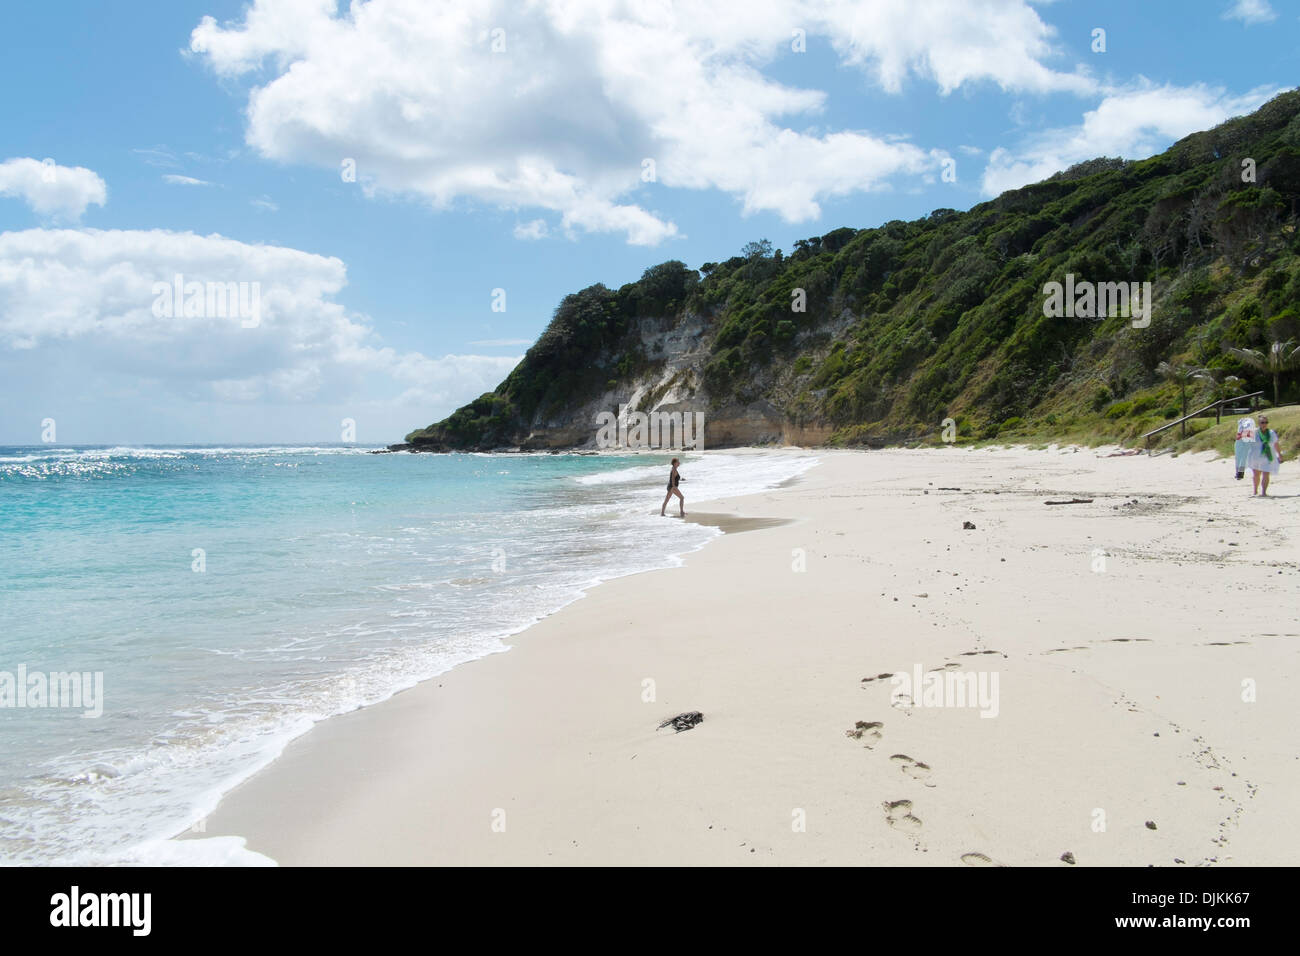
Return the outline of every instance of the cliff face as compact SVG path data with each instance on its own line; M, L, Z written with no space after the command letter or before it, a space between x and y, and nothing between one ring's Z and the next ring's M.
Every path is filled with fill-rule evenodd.
M684 311L668 318L635 320L629 332L630 348L649 359L640 370L630 374L586 401L570 406L550 406L549 413L536 416L528 424L529 434L518 443L525 450L543 448L589 447L597 443L597 416L604 412L618 413L624 404L628 411L693 413L702 407L698 370L708 358L709 323L699 315Z
M675 260L652 267L637 281L614 291L598 284L564 298L544 333L502 385L406 440L417 450L590 447L596 443L600 412L704 412L705 445L873 443L937 438L945 421L963 437L1011 434L1033 422L1066 429L1094 426L1126 433L1167 413L1183 395L1157 373L1178 365L1199 368L1206 390L1231 384L1241 391L1263 387L1263 377L1226 350L1230 347L1262 348L1300 335L1300 241L1296 230L1300 188L1300 91L1281 95L1254 114L1182 140L1165 153L1144 161L1095 160L963 212L939 209L924 219L859 230L843 228L798 242L788 257L765 242L751 243L741 256L691 269ZM1068 279L1069 288L1151 282L1153 306L1148 317L1118 308L1045 315L1045 290Z
M643 371L631 374L588 400L566 407L553 407L528 422L526 436L521 430L513 436L521 451L595 447L597 441L601 413L646 412L690 414L704 412L704 447L770 444L821 444L832 434L829 426L800 426L790 421L781 408L763 399L747 405L735 401L715 406L702 380L716 328L700 314L684 312L670 318L637 320L632 333L635 345L648 359Z

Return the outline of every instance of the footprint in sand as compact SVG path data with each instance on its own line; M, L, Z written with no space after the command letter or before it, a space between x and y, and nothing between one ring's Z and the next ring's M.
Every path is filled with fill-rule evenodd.
M965 865L976 867L999 867L1004 866L985 854L977 852L971 852L962 855L960 859Z
M887 801L882 804L885 811L887 824L893 828L912 833L918 832L922 826L922 821L911 813L912 801L904 799L895 801Z
M872 749L882 738L883 722L871 722L857 721L853 729L845 731L846 736L863 742L864 747Z
M900 766L903 773L912 778L922 782L928 787L936 786L926 780L932 774L932 768L925 763L917 761L905 754L894 754L889 759Z

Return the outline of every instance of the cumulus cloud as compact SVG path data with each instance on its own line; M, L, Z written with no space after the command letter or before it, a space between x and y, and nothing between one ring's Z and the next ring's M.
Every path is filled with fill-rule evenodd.
M342 261L285 247L247 244L220 236L166 231L38 229L0 234L0 349L27 350L56 346L62 361L74 364L80 359L100 372L114 372L197 402L327 402L386 396L393 402L446 407L495 386L518 361L518 357L455 355L434 358L381 346L365 317L348 312L335 298L347 281ZM171 294L179 282L183 296ZM239 309L234 302L257 309Z
M906 3L864 3L859 0L836 0L825 7L823 24L826 34L847 63L864 67L886 91L898 92L910 74L935 82L945 94L971 83L989 81L1005 91L1042 93L1065 92L1088 95L1098 85L1081 67L1069 72L1053 69L1047 62L1055 57L1054 29L1044 22L1029 3L997 0L934 0ZM803 15L814 14L821 4L807 4Z
M37 215L51 219L76 221L90 204L104 206L107 200L107 189L104 180L91 170L83 167L69 167L58 165L53 159L11 158L0 164L0 195L22 199Z
M515 238L525 240L535 240L545 238L549 232L546 222L541 219L535 219L525 223L520 223L515 226L513 232Z
M1096 108L1085 113L1079 125L1040 132L1013 151L1002 147L992 152L982 178L982 191L990 196L1043 179L1078 162L1101 156L1119 156L1130 159L1144 159L1188 134L1213 127L1231 117L1251 112L1280 92L1282 88L1260 88L1239 96L1205 85L1182 87L1143 83L1134 88L1107 94Z
M1277 17L1268 0L1235 0L1231 7L1223 15L1223 19L1237 19L1248 25L1253 25L1272 21Z
M630 243L652 245L677 235L677 227L634 196L648 181L667 188L718 189L736 197L745 212L775 212L789 222L813 220L829 197L888 187L891 177L918 175L936 165L934 155L905 141L863 130L809 131L809 124L826 109L826 94L778 82L763 71L802 43L821 42L886 90L899 91L910 76L936 85L943 94L980 81L1018 92L1089 92L1096 86L1083 72L1054 69L1053 32L1026 0L915 0L905 5L847 1L739 0L612 5L594 0L553 0L523 5L494 0L458 5L430 4L421 0L370 0L339 11L334 0L254 0L240 21L222 24L206 16L191 34L191 48L221 77L250 77L246 139L265 158L336 168L343 158L354 158L367 192L412 195L441 209L461 199L511 209L546 210L558 215L561 232L621 232ZM535 219L515 231L522 238L537 238L543 231Z

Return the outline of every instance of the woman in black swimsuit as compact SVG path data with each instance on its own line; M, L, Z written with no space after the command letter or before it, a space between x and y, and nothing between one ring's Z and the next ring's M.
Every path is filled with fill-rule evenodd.
M679 498L680 517L685 517L684 506L684 497L678 487L680 476L678 469L679 462L678 458L672 458L671 469L667 486L667 492L661 510L661 516L665 516L665 510L669 501L674 494Z

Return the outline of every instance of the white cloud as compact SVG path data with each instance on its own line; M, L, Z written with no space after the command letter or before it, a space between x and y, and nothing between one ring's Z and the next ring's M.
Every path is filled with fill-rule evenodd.
M1223 15L1223 19L1237 19L1248 25L1253 25L1272 21L1276 18L1276 14L1271 7L1268 0L1236 0L1233 4Z
M789 55L794 27L828 41L839 57L891 92L913 75L946 93L980 81L1021 92L1090 92L1096 85L1084 73L1054 70L1053 32L1026 0L914 0L907 4L861 3L854 0L703 0L672 5L649 1L617 6L593 0L550 0L524 5L495 0L453 6L414 0L370 0L336 16L335 0L254 0L238 22L221 24L206 16L192 33L191 46L221 77L251 76L246 140L263 157L336 169L344 157L355 159L367 192L414 196L440 209L460 200L557 213L562 230L623 233L631 243L653 245L678 234L674 223L627 198L640 187L644 159L655 161L655 182L667 188L718 189L737 197L746 212L775 212L790 222L816 218L826 198L888 187L892 176L916 177L934 165L934 156L914 145L859 129L809 134L807 119L825 111L825 93L781 84L762 70ZM515 229L532 238L531 224Z
M62 367L85 366L195 401L284 403L375 400L446 408L495 386L518 361L516 356L451 355L435 358L380 346L365 316L350 313L334 298L347 282L342 261L285 247L246 244L219 236L166 231L36 230L0 233L0 350L56 350ZM255 283L260 310L256 327L247 327L247 314L169 315L156 308L162 284L171 285L180 274L186 283L247 283L249 302Z
M250 200L250 204L261 211L278 212L279 208L278 204L264 196Z
M1189 87L1157 86L1144 82L1132 89L1111 92L1092 110L1085 113L1080 125L1040 132L1013 151L999 147L992 152L982 178L982 191L990 196L1043 179L1078 162L1102 156L1118 156L1129 159L1145 159L1192 132L1208 129L1231 117L1249 113L1283 90L1276 88L1260 88L1236 97L1219 88L1198 85Z
M165 182L175 185L202 186L207 186L212 184L206 181L187 176L172 174L167 174L162 177Z
M527 240L537 240L546 237L548 233L547 223L541 219L535 219L525 223L515 224L513 234L516 239Z
M107 200L107 189L104 180L88 168L59 166L51 158L41 161L31 158L12 158L0 164L0 195L22 199L37 215L52 219L76 221L83 215L89 204L104 206Z
M1044 22L1030 4L1013 0L938 0L904 3L865 3L860 0L836 0L827 6L825 22L833 45L848 63L866 67L885 90L897 93L910 73L935 82L944 94L975 82L990 81L1005 91L1091 93L1097 83L1080 67L1069 73L1053 69L1045 62L1055 57L1054 29ZM814 13L819 5L809 4L807 13Z
M147 148L135 148L131 151L136 154L146 163L155 167L172 168L180 166L174 154L164 146L156 146Z
M398 403L450 410L495 388L522 360L522 355L507 356L461 355L452 354L433 359L420 357L401 369L400 381L413 382L397 399Z

